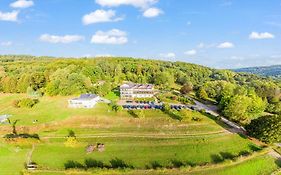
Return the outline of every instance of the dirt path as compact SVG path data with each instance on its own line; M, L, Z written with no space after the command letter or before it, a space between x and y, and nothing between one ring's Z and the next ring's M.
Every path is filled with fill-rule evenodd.
M275 150L271 150L268 154L276 159L281 162L281 155L277 152ZM280 168L271 174L272 175L280 175L281 173L281 166Z
M28 153L27 156L27 163L26 161L27 165L31 163L32 161L32 156L34 149L35 151L35 146L33 143L32 148Z
M224 131L212 132L205 133L187 134L139 134L131 133L133 134L127 133L123 133L105 134L85 134L77 135L77 138L99 138L118 137L123 137L142 138L179 138L196 137L209 136L220 135L224 135L231 134L231 132L226 131L228 130L222 130ZM58 138L65 138L65 136L42 136L41 138L43 139Z

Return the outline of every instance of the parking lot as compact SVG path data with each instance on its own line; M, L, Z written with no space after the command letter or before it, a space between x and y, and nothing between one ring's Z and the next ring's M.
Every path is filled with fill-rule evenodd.
M142 109L163 109L163 103L159 103L148 101L130 101L126 100L128 101L120 101L119 104L120 105L125 109L129 110ZM191 109L190 106L186 105L178 104L170 104L172 110L173 109L177 110L186 109Z

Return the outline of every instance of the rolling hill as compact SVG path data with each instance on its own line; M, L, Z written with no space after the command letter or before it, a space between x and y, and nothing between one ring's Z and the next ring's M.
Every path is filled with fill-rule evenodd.
M236 72L243 72L255 74L263 76L275 77L280 78L281 76L281 65L276 65L272 66L259 67L255 67L243 68L233 70Z

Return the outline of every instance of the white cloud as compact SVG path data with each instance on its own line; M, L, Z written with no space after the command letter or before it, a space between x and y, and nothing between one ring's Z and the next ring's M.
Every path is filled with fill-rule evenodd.
M194 49L184 52L184 54L189 56L193 56L197 54L197 51Z
M231 60L235 60L240 61L245 60L245 57L239 56L231 56L230 58Z
M84 37L79 35L67 35L61 36L46 34L44 34L40 36L40 40L44 42L55 43L62 43L66 44L69 43L76 42L84 40Z
M157 17L158 16L164 13L163 12L163 11L157 8L150 8L148 9L143 12L143 16L149 18Z
M225 42L220 44L216 47L218 48L223 49L229 48L233 48L234 46L234 44L230 42Z
M272 39L276 37L272 34L267 32L261 33L256 32L252 32L249 36L250 39Z
M16 8L26 8L30 7L34 5L34 2L31 0L18 0L10 4L11 7Z
M221 6L231 6L233 3L230 1L224 1L224 2L219 5Z
M109 54L99 54L95 55L95 57L113 57L113 55Z
M5 12L1 12L0 10L0 22L1 20L3 21L7 21L16 22L18 19L17 20L19 12L20 11Z
M84 25L87 25L95 23L108 22L113 22L123 20L123 18L121 17L116 17L116 15L115 11L111 10L97 10L95 11L90 13L83 16L82 21Z
M96 3L102 6L113 7L115 7L123 5L130 5L135 7L144 9L148 8L152 5L158 2L158 0L96 0Z
M98 31L92 36L91 43L100 44L117 44L121 45L122 44L126 44L128 42L127 33L123 31L116 29L112 29L112 30L104 32L105 31Z
M168 52L170 53L161 53L160 56L166 58L171 58L169 59L174 58L176 57L176 54L172 52Z
M13 43L11 41L7 41L5 42L1 42L0 45L2 46L6 46L7 47L12 45Z
M205 47L205 44L203 43L199 43L197 46L197 48L201 49Z
M281 54L279 55L272 55L271 58L281 58Z

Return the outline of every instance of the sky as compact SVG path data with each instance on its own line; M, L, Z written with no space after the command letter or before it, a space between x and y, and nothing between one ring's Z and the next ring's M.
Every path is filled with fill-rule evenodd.
M0 54L19 54L41 56L77 57L120 56L190 62L216 68L235 68L255 66L261 66L281 64L281 0L0 0Z

